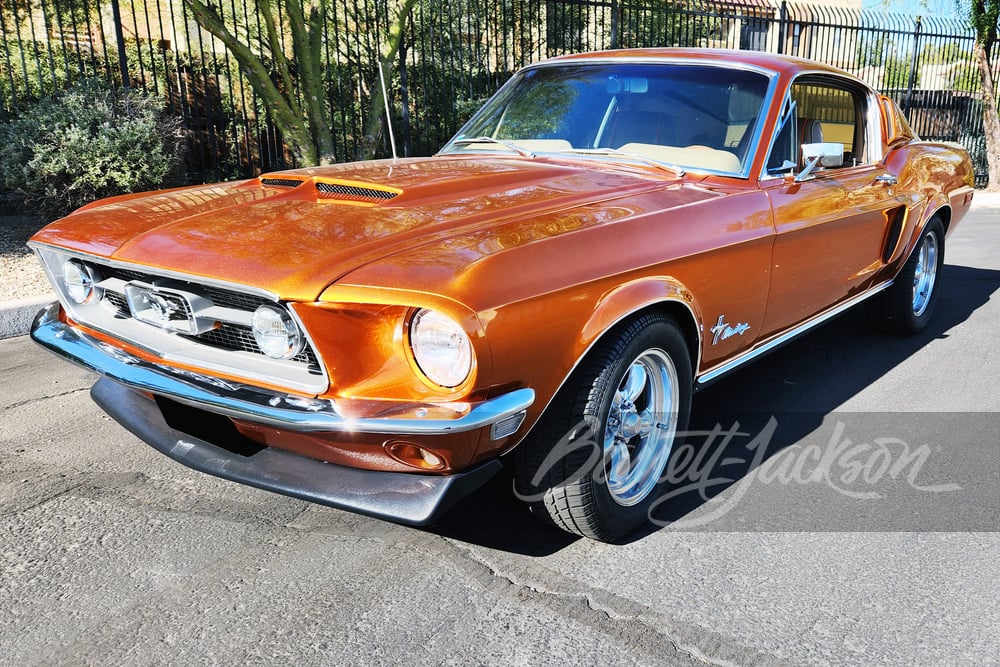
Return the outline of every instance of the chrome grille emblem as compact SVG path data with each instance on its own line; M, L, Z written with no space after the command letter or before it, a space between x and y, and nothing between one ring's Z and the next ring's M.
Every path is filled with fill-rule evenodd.
M160 322L165 324L177 318L175 316L183 313L182 308L178 307L178 304L172 302L160 295L153 293L147 296L147 302L153 312Z
M125 295L132 317L142 322L170 331L187 334L198 334L200 328L190 300L186 295L178 291L167 290L143 283L131 282L125 285Z

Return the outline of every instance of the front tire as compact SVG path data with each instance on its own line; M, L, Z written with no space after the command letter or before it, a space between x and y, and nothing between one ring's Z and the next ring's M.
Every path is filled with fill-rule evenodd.
M893 285L869 301L866 308L869 321L876 329L898 334L909 335L918 333L927 326L937 301L944 258L945 236L943 225L938 218L933 218L925 227L920 241L894 281Z
M687 429L692 387L691 358L682 333L674 321L660 314L645 314L622 327L597 344L553 401L532 437L514 451L516 491L536 515L566 531L601 541L615 541L647 522L650 509L665 487L664 472L677 435Z

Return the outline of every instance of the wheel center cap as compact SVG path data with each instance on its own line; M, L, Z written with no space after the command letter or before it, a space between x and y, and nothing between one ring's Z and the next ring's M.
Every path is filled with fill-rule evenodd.
M641 429L641 420L639 415L635 412L630 412L623 415L621 421L621 432L625 437L630 438L640 433Z

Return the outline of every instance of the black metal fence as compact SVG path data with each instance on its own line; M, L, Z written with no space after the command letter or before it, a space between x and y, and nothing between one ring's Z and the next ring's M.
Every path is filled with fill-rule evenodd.
M979 182L985 184L986 168L978 74L972 62L973 33L962 18L916 17L848 8L798 4L777 0L728 0L722 3L654 0L419 0L404 26L402 44L389 88L400 153L410 155L432 154L513 71L524 64L563 53L624 47L703 46L769 51L807 57L842 67L897 99L922 137L962 142L973 154ZM292 160L263 105L221 43L199 27L181 0L0 0L0 123L38 99L84 77L102 77L115 84L138 86L163 96L186 125L188 175L192 182L235 177L289 166ZM346 161L356 156L377 75L378 56L384 46L397 0L341 0L327 6L322 48L337 160ZM229 24L254 49L263 43L260 7L254 0L211 0ZM284 0L273 0L270 7L283 17ZM384 139L381 154L390 150Z

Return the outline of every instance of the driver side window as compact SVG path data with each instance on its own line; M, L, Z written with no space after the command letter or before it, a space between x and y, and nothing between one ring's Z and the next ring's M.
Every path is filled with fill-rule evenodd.
M773 144L767 164L768 173L774 175L802 169L804 165L801 146L810 143L838 143L844 146L842 168L869 162L865 149L865 96L846 82L834 81L827 77L802 77L792 86L783 117L783 122Z

